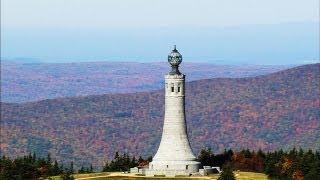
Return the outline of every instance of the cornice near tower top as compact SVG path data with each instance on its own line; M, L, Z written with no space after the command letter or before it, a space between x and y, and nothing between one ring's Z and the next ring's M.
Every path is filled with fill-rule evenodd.
M181 73L179 74L169 74L165 75L165 78L168 79L180 79L185 77L185 75Z

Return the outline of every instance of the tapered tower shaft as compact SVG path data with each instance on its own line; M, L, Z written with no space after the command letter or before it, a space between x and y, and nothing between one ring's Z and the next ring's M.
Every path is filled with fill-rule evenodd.
M195 172L198 172L200 163L196 161L196 159L192 151L188 140L186 120L185 111L185 75L180 72L178 68L180 63L182 62L182 56L175 47L168 57L168 62L172 65L172 70L165 77L165 111L163 129L161 140L158 150L152 161L149 165L149 170L147 171L147 175L163 174L167 176L182 175L188 175Z
M159 148L153 160L180 161L186 161L195 160L195 157L192 152L189 143L187 133L187 129L185 117L185 75L181 74L177 74L171 75L169 74L165 76L165 112L163 130L161 141Z

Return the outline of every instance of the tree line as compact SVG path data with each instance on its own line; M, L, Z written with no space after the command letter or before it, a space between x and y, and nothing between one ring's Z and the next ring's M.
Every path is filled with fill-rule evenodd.
M41 177L46 178L52 176L60 176L64 180L73 179L72 174L75 172L72 161L68 166L64 166L61 162L60 164L55 160L53 161L50 154L47 155L47 157L37 157L36 153L31 154L31 152L29 155L18 157L14 159L4 156L1 157L0 162L0 179L7 180L11 180L37 179ZM86 172L88 173L93 172L92 168L85 168L83 167L78 171L84 173Z
M278 150L273 152L253 151L246 149L241 151L235 152L231 150L226 150L220 154L215 154L208 148L201 150L198 157L198 161L200 161L203 166L215 166L222 167L223 171L220 176L219 180L228 179L234 179L233 171L235 170L256 172L265 173L272 179L280 179L311 180L320 179L320 151L305 150L301 149L298 150L294 148L289 151ZM64 165L52 160L50 154L45 158L36 156L36 154L29 154L29 155L13 159L3 156L0 160L0 179L37 179L40 177L60 176L64 179L72 179L72 174L79 173L90 173L94 172L92 165L88 167L82 167L76 171L73 166L72 162L68 165ZM141 167L148 166L148 163L152 161L152 156L144 159L140 156L138 159L125 153L123 155L116 151L114 158L110 162L106 162L102 170L103 172L122 171L129 171L130 168L139 166Z
M104 166L102 171L105 172L124 171L129 171L130 169L131 168L139 166L145 166L149 164L152 160L152 158L150 155L147 159L143 159L140 155L139 159L136 159L135 156L131 157L127 154L125 153L121 155L120 156L119 152L116 152L113 160L109 162L106 162Z
M255 151L251 151L247 149L239 152L234 152L231 150L225 151L224 153L216 155L212 153L211 149L202 149L198 158L202 165L216 166L223 167L223 170L229 171L230 169L235 170L255 172L264 173L268 175L272 179L280 179L309 180L313 180L320 179L320 152L316 151L299 149L293 148L292 150L288 151L279 150L271 152Z

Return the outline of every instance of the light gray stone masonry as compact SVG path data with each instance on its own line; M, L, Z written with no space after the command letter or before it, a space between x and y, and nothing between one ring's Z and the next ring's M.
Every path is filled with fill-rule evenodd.
M188 175L199 171L199 167L200 163L196 161L195 162L196 158L192 152L188 139L186 122L185 113L185 75L182 74L178 75L179 74L169 75L169 74L165 76L165 112L163 129L161 141L157 152L152 161L149 165L149 169L145 171L147 176L160 175L172 176L179 175Z

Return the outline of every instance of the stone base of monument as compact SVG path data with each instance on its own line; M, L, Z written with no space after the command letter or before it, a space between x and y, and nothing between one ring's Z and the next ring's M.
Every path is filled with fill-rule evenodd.
M221 173L220 167L214 167L208 166L204 166L203 169L199 169L199 171L200 175L205 176L211 174L216 174Z
M183 176L189 176L193 174L193 173L197 173L199 170L200 163L195 161L154 161L149 164L149 168L145 170L145 175L148 176L164 176L168 177Z
M203 166L203 169L199 169L199 167L200 163L195 161L184 161L180 162L174 161L158 161L154 162L150 162L149 167L139 168L135 167L130 169L130 173L138 173L141 175L152 177L155 176L169 177L184 176L206 176L212 174L217 174L221 173L221 171L220 167Z

